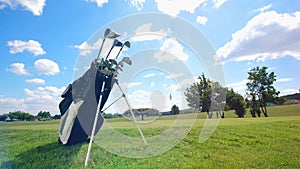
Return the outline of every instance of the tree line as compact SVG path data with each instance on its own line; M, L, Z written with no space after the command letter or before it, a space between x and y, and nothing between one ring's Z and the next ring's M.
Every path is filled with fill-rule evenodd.
M241 118L245 117L246 112L246 108L249 108L252 117L260 117L262 113L266 117L268 117L267 106L271 103L279 105L283 104L284 100L282 97L278 97L279 93L274 87L274 83L276 80L276 76L274 72L268 72L266 66L261 67L255 67L251 69L248 73L248 80L246 92L246 98L236 92L231 88L223 87L217 82L215 82L206 77L203 73L198 77L199 81L195 83L193 83L190 87L186 89L185 95L187 99L188 105L192 108L196 109L201 112L206 112L208 117L208 118L212 118L214 111L218 117L224 118L224 110L234 110L236 115Z
M53 119L60 119L60 115L57 115L51 116L50 112L46 111L41 111L35 116L31 114L25 112L19 111L13 111L15 112L10 112L6 114L0 115L0 121L34 121L36 120L41 121L45 121Z

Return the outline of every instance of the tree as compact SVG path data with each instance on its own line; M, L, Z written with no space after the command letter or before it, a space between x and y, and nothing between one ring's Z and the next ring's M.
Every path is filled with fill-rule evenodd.
M204 74L202 72L202 75L198 77L199 81L200 82L193 83L190 87L186 89L185 95L189 106L198 110L202 112L206 112L208 116L208 118L212 118L212 113L211 111L217 112L217 118L219 113L221 113L220 117L224 117L224 113L223 110L225 103L225 94L224 89L218 82L214 82L207 78L206 78Z
M24 120L29 121L33 121L34 120L34 116L28 113L25 113L23 114Z
M136 109L132 109L133 112L136 117L140 116L143 117L146 115L147 116L159 116L160 114L158 110L153 108L140 108ZM130 109L126 110L123 114L125 117L129 117L132 116L130 110L128 110Z
M57 115L57 114L53 116L52 119L57 120L61 118L61 115Z
M187 88L185 93L184 93L186 97L187 103L188 101L188 106L195 109L199 111L202 111L200 96L200 94L201 88L199 91L198 85L197 83L193 83L189 88Z
M26 121L30 121L33 120L34 116L28 113L19 111L14 111L16 112L9 112L9 114L7 116L12 120Z
M42 111L40 111L37 116L38 120L43 120L46 121L44 120L49 120L51 116L50 112Z
M284 105L284 103L289 99L284 96L282 96L277 98L276 97L275 104L278 105Z
M21 111L17 111L15 112L9 112L8 116L11 120L15 120L20 119L20 113L19 112Z
M247 90L251 93L249 93L251 97L250 110L252 117L256 117L255 114L256 114L260 117L261 112L263 113L265 117L268 117L267 109L266 108L268 103L273 102L275 101L278 96L279 92L274 88L273 84L276 80L276 76L275 76L274 72L268 73L267 71L267 67L264 66L261 68L257 66L257 67L252 68L248 73L248 78L249 82L245 85L247 85Z
M171 115L178 115L180 112L179 107L175 105L173 105L171 109Z
M237 114L239 118L243 118L246 113L245 112L245 103L243 97L239 94L233 91L235 90L232 89L227 89L226 96L226 109L233 110L235 110L235 114Z
M5 121L7 119L8 115L6 114L2 114L4 115L0 115L0 121Z
M197 78L201 81L192 84L191 87L186 89L185 95L189 106L198 110L202 112L207 112L209 118L210 118L209 111L211 100L210 96L211 90L211 81L205 77L205 76L202 72L202 75Z
M225 106L226 102L226 89L217 82L211 82L211 86L210 93L211 100L210 111L212 111L216 112L216 114L217 118L222 117L220 118L225 118L224 111ZM211 115L212 117L212 114Z

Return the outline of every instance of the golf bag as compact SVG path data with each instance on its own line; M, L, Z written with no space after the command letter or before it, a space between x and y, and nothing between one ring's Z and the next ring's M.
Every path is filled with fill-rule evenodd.
M59 103L59 108L61 115L61 119L59 133L59 142L65 145L71 145L79 143L86 142L89 136L91 136L94 120L96 113L100 113L103 107L107 100L113 86L115 82L113 73L105 72L105 65L102 65L95 60L92 62L91 66L83 75L68 86L61 96L64 99ZM94 136L96 135L103 123L103 118L101 114L97 118L97 123ZM100 112L97 112L97 107L100 100Z

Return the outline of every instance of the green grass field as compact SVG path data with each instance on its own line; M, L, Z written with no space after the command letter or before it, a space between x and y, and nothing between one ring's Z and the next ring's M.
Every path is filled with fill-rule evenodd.
M289 168L300 168L300 105L290 105L288 106L271 107L268 109L270 117L266 118L249 118L249 112L245 118L241 119L237 118L231 111L225 113L225 119L221 119L217 128L210 138L205 143L199 143L199 135L204 123L205 114L199 114L194 126L188 134L180 143L170 150L157 156L146 158L131 158L121 157L111 153L94 144L93 147L89 164L87 168L173 168ZM87 143L79 145L69 146L62 146L57 143L58 133L59 121L50 121L46 122L4 122L0 123L0 164L1 168L35 168L84 168L84 162L88 145ZM176 118L175 116L168 116L159 118L151 123L151 127L141 124L146 137L160 133L165 129L171 126ZM128 119L111 119L109 122L114 129L130 136L137 137L139 136L134 124L128 123Z

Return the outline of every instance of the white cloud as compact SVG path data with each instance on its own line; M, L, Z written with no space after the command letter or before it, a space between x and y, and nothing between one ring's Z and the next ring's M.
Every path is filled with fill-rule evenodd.
M26 105L24 105L24 99L8 98L6 98L0 97L0 112L3 113L7 113L12 112L18 110L23 110L24 112Z
M246 89L247 88L246 83L250 82L249 81L248 79L245 79L241 81L240 82L227 84L226 87L233 88L235 92L236 91L242 91Z
M159 11L163 11L162 12L172 16L177 16L181 11L185 11L193 14L196 8L200 6L201 4L205 4L207 0L184 0L186 1L180 0L155 0L156 4L157 2L157 7Z
M130 5L133 6L138 10L142 10L143 8L143 4L144 4L146 0L129 0Z
M171 94L172 93L178 92L181 88L180 86L175 84L171 84L169 87L169 89L171 90Z
M228 1L229 0L213 0L213 2L216 8L218 8L222 6L222 5Z
M0 112L4 112L2 113L20 110L36 115L39 111L50 111L51 115L58 114L59 114L59 110L58 108L59 102L63 99L60 97L61 93L65 90L64 86L63 88L59 88L51 86L47 86L45 87L39 87L33 90L32 90L25 88L24 91L27 97L25 98L20 99L12 98L6 98L0 97Z
M138 86L142 85L142 82L130 82L128 86L130 88L134 87L138 87Z
M176 60L186 61L187 60L189 56L184 52L184 48L183 47L176 39L173 38L169 38L165 40L161 48L160 47L160 51L155 53L154 56L160 63L165 61L169 62L173 62Z
M85 0L88 2L93 2L97 3L97 6L101 7L106 3L108 3L108 0Z
M194 83L200 80L198 80L198 77L197 77L189 77L191 78L187 78L179 82L179 85L181 89L181 91L185 91L185 89L189 87Z
M0 4L0 10L4 9L5 7L6 9L6 5L2 4Z
M171 91L173 93L181 93L183 94L185 92L186 88L190 87L193 83L197 82L198 78L197 80L197 77L189 77L191 78L187 78L180 81L175 84L174 83L172 84L168 87ZM164 85L165 88L168 85Z
M45 84L45 80L37 78L33 78L35 79L26 79L25 82L31 84Z
M82 44L78 45L75 45L74 48L76 48L80 50L80 54L78 55L83 56L85 56L92 53L95 50L100 49L101 45L103 40L101 39L99 39L99 40L95 42L95 43L91 45L92 44L88 44L85 40Z
M263 61L267 59L275 59L287 56L291 56L299 60L300 60L300 42L298 37L300 37L300 12L296 12L292 14L285 13L281 14L274 11L267 12L261 13L249 21L245 27L239 30L232 35L232 40L228 42L222 47L217 50L217 53L220 57L223 62L234 60L235 61Z
M54 75L59 73L60 71L59 67L57 63L51 60L47 59L40 59L36 61L34 62L36 63L34 63L36 71L40 74L50 75Z
M269 8L273 5L272 4L268 4L270 5L267 5L261 8L254 10L252 11L255 12L263 12L269 9L271 9Z
M145 78L153 77L157 75L154 73L150 73L143 76Z
M287 89L280 91L280 94L281 96L286 95L292 94L299 93L299 89Z
M129 94L129 99L130 103L132 103L133 108L154 108L160 111L166 111L170 110L171 106L169 102L168 103L169 97L169 95L165 95L162 91L156 90L149 92L150 91L141 90L137 90Z
M97 55L100 48L102 44L103 40L104 39L100 38L99 39L91 44L91 42L87 43L89 42L84 41L82 44L78 45L74 45L73 48L75 48L79 49L79 55L82 56L87 56L93 52L98 52L96 53ZM109 49L110 49L112 44L113 44L113 40L111 39L106 39L102 49L101 56L103 55L103 51L104 52L108 53ZM112 50L111 54L109 55L114 56L115 52L117 52L120 50ZM123 51L127 49L125 47L125 49Z
M207 23L208 19L206 17L202 16L197 16L197 23L204 25Z
M24 41L19 40L15 40L13 41L9 41L8 40L7 45L11 47L10 49L10 53L12 54L21 53L25 50L26 50L31 53L35 55L35 56L42 55L46 54L46 53L42 47L42 46L39 42L34 40Z
M277 79L277 82L285 82L292 81L294 79L292 78L280 78L282 79Z
M10 71L16 74L21 75L29 75L29 74L25 69L25 65L22 63L14 63L10 65L12 67L8 69L10 70L8 71Z
M132 38L131 36L131 41L134 42L149 41L156 40L160 40L164 37L158 34L152 33L143 33L141 34L135 34Z
M175 79L183 76L185 74L181 73L176 73L168 75L164 78L169 79L173 79L174 78Z
M43 9L46 3L46 0L0 0L0 3L1 9L4 9L5 7L9 7L13 9L17 8L19 6L23 7L26 10L31 12L35 15L38 16L42 14L43 13Z
M144 90L137 90L132 93L128 95L130 102L131 103L135 103L132 106L135 108L147 108L151 107L150 102L150 98L151 92L148 92Z
M165 30L163 29L156 31L151 30L152 26L152 23L147 23L140 26L136 29L135 34L131 39L134 42L150 40L160 40L167 35L171 34L171 30L169 29Z
M64 87L60 88L59 88L52 86L48 86L44 87L38 87L38 88L34 90L30 90L26 88L24 90L25 94L29 97L25 98L24 103L26 106L28 111L35 112L37 112L41 110L47 110L51 112L53 114L58 114L58 106L60 101L62 100L60 95L61 95L65 88Z
M154 87L155 86L155 82L151 82L150 85L150 87Z
M130 82L128 83L121 83L122 88L126 89L127 88L131 88L140 86L144 83L140 82Z

